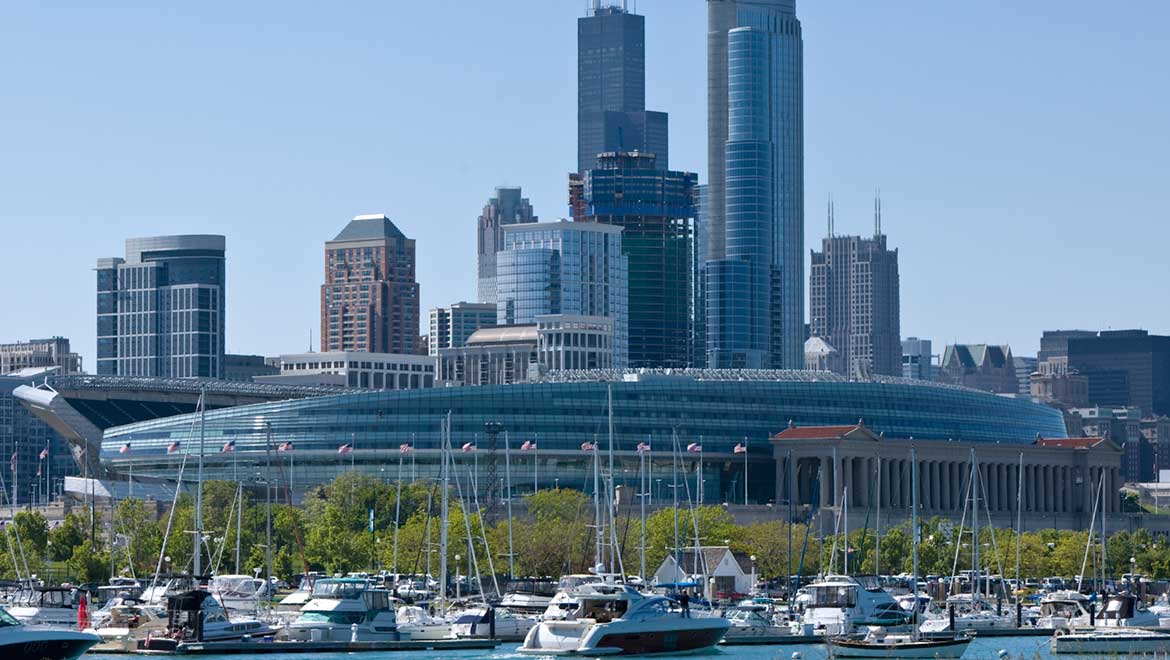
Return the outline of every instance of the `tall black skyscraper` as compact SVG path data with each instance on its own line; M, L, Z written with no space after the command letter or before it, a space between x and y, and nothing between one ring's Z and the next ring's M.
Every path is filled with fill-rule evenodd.
M668 121L666 113L645 111L645 18L631 13L623 6L602 5L601 0L594 0L587 16L578 19L578 173L594 168L599 153L638 151L655 155L657 169L668 170Z

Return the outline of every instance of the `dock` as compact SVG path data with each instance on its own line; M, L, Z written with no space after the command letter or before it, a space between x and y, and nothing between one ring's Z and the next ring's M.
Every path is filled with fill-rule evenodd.
M155 656L186 655L211 655L299 653L362 652L426 651L439 650L493 650L503 642L497 639L451 639L449 640L383 641L351 642L343 641L297 642L230 641L218 642L187 642L178 644L174 650L138 650L134 654Z

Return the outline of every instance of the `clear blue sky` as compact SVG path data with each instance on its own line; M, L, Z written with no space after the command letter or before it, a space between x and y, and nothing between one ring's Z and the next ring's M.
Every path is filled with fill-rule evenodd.
M228 236L228 350L268 355L303 350L318 322L323 246L356 213L385 212L417 243L423 309L475 296L475 219L496 184L522 185L543 220L566 216L565 176L575 162L575 22L586 0L434 0L425 2L4 3L0 13L0 220L3 232L1 341L62 333L94 364L94 259L121 255L124 237L155 234L220 232ZM873 189L883 190L885 230L900 251L903 333L937 341L1010 342L1018 354L1035 352L1041 329L1058 327L1142 327L1170 333L1166 250L1170 243L1170 44L1165 37L1170 5L1162 0L1098 1L801 0L797 6L805 37L806 233L810 248L824 235L825 198L835 195L838 232L870 232ZM705 173L705 4L699 0L639 0L636 8L647 17L648 107L671 113L671 167Z

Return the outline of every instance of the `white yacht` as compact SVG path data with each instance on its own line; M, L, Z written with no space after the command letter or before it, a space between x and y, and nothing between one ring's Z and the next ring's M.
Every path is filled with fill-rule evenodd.
M1088 626L1092 617L1089 610L1092 605L1087 596L1076 591L1068 590L1059 590L1044 595L1039 602L1039 613L1034 625L1038 628L1053 629Z
M942 633L958 633L968 631L1010 629L1016 627L1014 614L1006 610L996 613L995 608L981 596L967 593L954 595L947 599L943 607L936 611L932 612L932 616L921 624L920 631L927 634ZM950 608L954 608L954 630L951 629Z
M514 579L508 586L501 599L500 605L514 612L520 612L538 614L545 611L555 595L557 590L557 585L550 580L533 579Z
M259 614L261 594L265 586L264 580L248 575L218 575L212 579L209 588L226 610L232 613L246 613L254 615Z
M32 625L49 625L76 629L78 625L78 613L72 598L72 590L60 587L26 586L16 592L11 599L8 609L9 614L23 624Z
M1054 654L1064 654L1091 655L1098 657L1123 658L1146 655L1160 655L1170 653L1170 634L1142 629L1130 629L1118 628L1104 629L1095 628L1078 630L1070 632L1058 631L1051 640L1050 647Z
M1110 594L1106 599L1104 605L1098 613L1095 621L1096 627L1158 627L1160 623L1160 618L1158 614L1150 610L1146 604L1141 599L1134 595L1126 593Z
M573 594L576 589L585 584L600 581L599 576L592 574L570 574L560 578L557 585L557 590L550 600L541 617L545 620L554 619L563 619L577 608L577 603Z
M878 626L888 629L907 625L910 620L910 613L902 609L889 593L882 588L876 576L861 576L829 575L820 580L805 586L803 624L811 627L815 634L834 636L853 634L859 627Z
M497 608L485 605L476 605L468 608L459 613L451 625L452 634L457 638L490 638L508 641L522 641L529 631L537 623L534 618L517 614L503 607Z
M724 637L729 644L733 641L740 644L751 643L765 643L776 638L792 634L792 627L785 625L778 625L770 615L766 606L759 604L742 604L724 611L723 616L730 622L731 626Z
M115 597L106 602L101 609L91 614L91 627L86 630L100 637L102 641L92 649L97 653L133 653L137 650L139 642L149 635L160 634L164 635L168 624L168 618L165 611L153 606L148 606L134 598Z
M397 641L404 638L399 629L390 591L383 589L370 587L368 580L355 578L318 579L313 586L311 599L303 606L299 617L286 627L288 639L292 641ZM356 633L353 627L356 623Z
M161 636L147 636L141 648L152 651L174 651L181 642L194 642L242 640L256 640L273 636L276 631L271 626L256 619L240 617L233 619L209 591L194 590L170 596L167 600L167 624Z
M605 655L691 652L711 647L720 642L731 623L718 617L689 618L676 601L660 596L645 596L629 586L596 582L582 585L571 593L578 606L563 619L542 621L529 632L518 652L535 655Z
M431 641L453 638L452 624L443 618L433 616L420 605L406 605L398 608L397 613L398 629L412 641Z
M100 641L100 638L93 634L45 626L26 626L0 607L0 658L7 660L75 660Z

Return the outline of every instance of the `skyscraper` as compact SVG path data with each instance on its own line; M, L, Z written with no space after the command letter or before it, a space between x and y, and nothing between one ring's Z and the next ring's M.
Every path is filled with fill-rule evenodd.
M415 268L415 240L407 238L384 214L357 215L334 239L325 243L325 281L321 288L321 350L379 353L416 354L420 352L419 323L420 307Z
M799 368L803 365L804 284L803 265L803 78L801 25L795 14L795 0L708 0L708 146L707 235L708 356L710 367Z
M223 358L225 351L225 237L217 235L178 235L126 239L124 258L102 258L97 261L97 370L98 375L223 378Z
M478 302L494 304L496 300L495 279L496 253L502 248L503 233L501 229L505 225L534 222L538 220L528 199L522 197L521 187L497 187L495 196L489 199L478 219L477 227L478 249Z
M645 111L645 18L631 13L623 6L602 5L601 0L594 0L586 16L578 19L578 173L594 166L598 153L636 150L657 156L656 167L665 170L668 164L668 119L666 113Z
M628 261L628 337L628 363L629 367L684 368L690 365L691 319L691 249L694 227L697 174L657 169L654 155L635 152L612 152L599 155L594 166L582 173L580 189L581 204L571 204L578 222L593 222L622 227L621 248Z
M504 227L504 249L498 254L497 271L498 284L497 321L500 325L537 324L540 316L552 314L577 316L608 317L613 319L613 367L622 368L627 365L628 317L627 295L628 287L628 260L622 253L622 228L604 224L560 221L561 222L512 225Z
M459 302L445 307L432 308L429 313L429 338L427 346L428 354L437 358L441 349L463 347L470 336L479 328L496 324L496 307L494 303L477 303Z
M847 376L902 375L902 346L900 337L898 252L887 248L886 238L877 223L873 238L857 236L829 236L822 241L822 251L812 251L809 290L810 335L823 339L840 352L839 364Z

